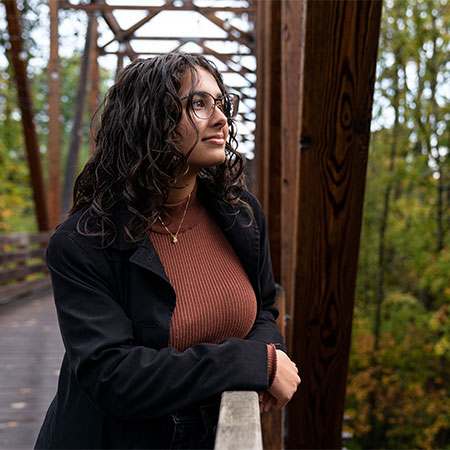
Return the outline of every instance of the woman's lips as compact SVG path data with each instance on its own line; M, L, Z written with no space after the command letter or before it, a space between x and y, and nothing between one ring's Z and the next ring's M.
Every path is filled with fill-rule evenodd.
M222 145L225 143L225 139L223 135L216 135L218 136L214 136L207 138L203 139L204 142L206 142L218 145Z

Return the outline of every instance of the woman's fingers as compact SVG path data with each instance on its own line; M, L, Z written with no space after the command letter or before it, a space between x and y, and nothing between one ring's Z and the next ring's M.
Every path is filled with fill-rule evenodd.
M270 411L271 407L276 405L276 399L270 394L266 391L259 393L260 411L261 413Z

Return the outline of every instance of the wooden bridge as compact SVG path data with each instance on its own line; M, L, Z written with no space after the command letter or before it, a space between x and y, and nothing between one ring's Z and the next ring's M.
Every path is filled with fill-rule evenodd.
M300 369L303 383L289 405L287 448L342 448L341 438L363 203L382 0L321 2L313 0L248 0L250 15L255 21L255 34L243 33L222 21L228 37L242 43L257 57L257 78L254 189L267 214L275 279L286 291L287 344L290 355ZM25 63L21 57L23 46L16 0L2 0L6 8L11 45L11 58L17 83L39 229L45 232L61 218L61 175L58 37L58 9L75 8L63 0L50 0L51 42L49 72L50 99L49 110L49 187L44 188ZM46 343L32 333L38 326L38 305L45 309L46 296L40 301L21 301L1 306L2 339L17 339L24 347L17 346L18 367L26 365L19 355L36 350L36 362L60 351L59 344ZM39 394L30 386L20 383L20 374L5 375L3 368L1 376L9 377L5 385L0 436L13 436L13 430L26 421L24 404ZM100 13L125 53L118 54L118 69L127 55L131 60L138 55L132 48L135 30L161 12L145 6L148 15L127 30L121 29L111 13L114 7L103 1L79 2L77 8L89 12L92 20ZM101 49L95 44L96 26L90 19L81 73L87 75L90 57L95 62ZM15 276L17 281L28 276L28 262L21 261L23 267L7 268L7 276ZM178 2L165 0L166 8L200 9L191 1ZM47 370L32 366L24 378L35 376L37 382ZM215 54L224 60L228 58L230 70L235 71L239 64L233 55ZM215 7L204 12L210 21L220 24ZM78 152L78 127L73 125L73 154ZM283 435L281 414L275 421L280 441ZM32 340L29 351L23 341L26 336ZM2 352L8 352L8 345L1 341ZM247 76L249 70L240 65L239 70ZM22 250L17 249L15 259L20 260ZM82 108L77 108L78 123L82 115ZM80 78L80 86L86 85L86 78ZM4 361L15 358L9 352ZM52 329L48 336L58 334Z

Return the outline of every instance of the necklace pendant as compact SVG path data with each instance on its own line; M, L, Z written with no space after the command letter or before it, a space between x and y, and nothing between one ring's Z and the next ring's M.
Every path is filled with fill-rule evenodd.
M173 244L176 244L178 241L177 237L175 236L173 236L172 239Z

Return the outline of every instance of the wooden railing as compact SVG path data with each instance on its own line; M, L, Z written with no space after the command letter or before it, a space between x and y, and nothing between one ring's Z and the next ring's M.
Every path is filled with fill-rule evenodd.
M222 393L219 419L214 450L230 450L243 449L247 450L284 449L284 409L274 409L261 415L259 409L258 393L249 391L230 391ZM280 332L284 337L286 315L284 290L277 285L276 305L280 313L277 322Z
M33 234L23 233L8 233L0 234L0 304L6 303L13 299L50 286L50 280L45 262L45 252L51 233L52 232L42 232Z
M259 406L258 395L256 392L244 391L227 391L222 394L219 418L215 444L215 450L234 450L238 449L253 450L262 450L263 446Z

